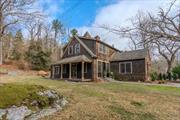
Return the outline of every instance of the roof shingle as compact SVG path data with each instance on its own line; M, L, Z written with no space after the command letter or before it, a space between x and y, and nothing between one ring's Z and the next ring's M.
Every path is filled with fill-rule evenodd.
M120 61L129 60L142 59L146 58L148 55L148 49L139 49L141 50L137 50L122 52L115 52L111 57L111 61Z

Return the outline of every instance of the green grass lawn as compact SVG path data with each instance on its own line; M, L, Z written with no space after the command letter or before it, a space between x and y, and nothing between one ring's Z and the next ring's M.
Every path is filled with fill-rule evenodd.
M136 84L120 83L106 83L108 82L102 83L79 83L69 82L54 80L47 79L35 76L15 76L17 77L9 76L5 76L0 79L0 83L8 83L22 85L41 85L49 88L54 89L61 94L62 94L68 99L69 103L67 107L62 111L58 112L51 116L42 119L49 120L49 119L58 120L60 119L65 120L69 119L72 120L110 120L108 119L115 120L174 120L179 120L180 116L180 88L161 86L148 86Z

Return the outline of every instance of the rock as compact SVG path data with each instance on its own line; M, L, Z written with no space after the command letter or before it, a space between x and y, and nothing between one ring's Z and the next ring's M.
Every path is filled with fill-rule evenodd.
M58 111L58 109L52 108L47 108L49 109L44 109L38 112L37 112L26 118L26 120L37 120L43 117L48 116Z
M60 97L58 95L55 91L51 90L47 90L43 92L38 92L38 95L45 96L49 97L47 98L52 98L57 99Z
M63 107L69 102L64 98L62 98L61 105Z
M23 106L19 107L13 106L12 107L7 109L7 113L8 111L7 115L7 119L10 120L24 120L24 118L32 113L31 109L30 111L26 106Z
M6 115L6 110L0 109L0 120L3 119L3 116Z
M49 73L41 70L40 72L39 70L37 75L40 76L45 77L49 75Z
M30 104L33 106L38 106L38 102L35 100Z
M20 107L14 106L11 107L6 109L0 109L0 120L4 118L8 120L37 120L43 117L48 116L62 109L68 102L63 96L58 95L58 93L56 91L52 90L47 90L45 91L36 93L39 95L44 96L45 96L49 98L49 102L52 102L52 104L49 104L48 108L44 108L44 109L39 108L38 106L38 102L39 101L35 100L30 103L33 106L38 107L38 108L34 111L32 111L25 106L24 105L28 103L28 99L25 99L22 104L23 104L23 106Z

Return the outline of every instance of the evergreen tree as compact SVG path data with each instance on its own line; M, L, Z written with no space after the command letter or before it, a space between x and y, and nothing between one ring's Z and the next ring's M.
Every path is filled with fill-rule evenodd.
M13 46L12 57L14 60L18 60L23 59L24 50L24 46L23 37L21 30L18 30L16 33L15 38L13 42Z
M49 68L50 62L50 55L51 55L49 51L43 51L41 44L38 42L31 42L31 46L30 44L28 51L26 53L26 57L27 61L29 61L31 65L31 68L35 70L47 70Z
M77 35L78 31L76 29L72 29L71 32L72 36Z

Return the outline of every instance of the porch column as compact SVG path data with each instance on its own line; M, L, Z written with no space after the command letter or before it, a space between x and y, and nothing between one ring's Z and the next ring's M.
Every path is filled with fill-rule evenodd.
M52 79L56 78L54 76L54 72L55 70L53 65L52 70Z
M82 70L81 68L82 72L82 77L81 75L82 82L84 79L84 61L82 61Z
M69 79L71 79L71 63L69 63Z
M61 64L61 77L59 78L63 79L63 64Z

